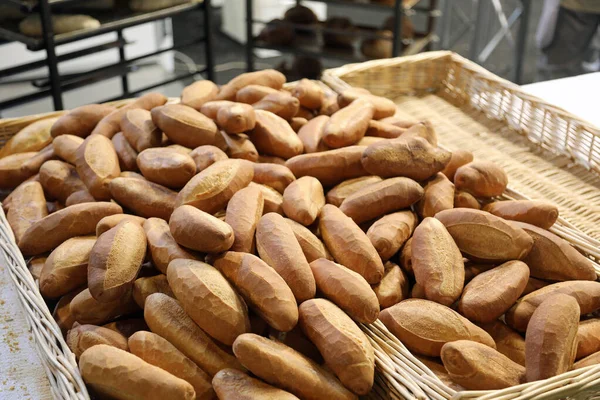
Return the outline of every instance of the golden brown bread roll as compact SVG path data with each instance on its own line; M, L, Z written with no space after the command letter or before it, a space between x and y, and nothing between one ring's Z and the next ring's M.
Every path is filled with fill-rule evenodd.
M111 346L102 344L89 348L80 356L79 367L85 382L100 393L119 399L143 398L150 400L163 400L167 398L187 399L192 400L196 397L194 388L186 381L176 377L163 369L156 367L129 353Z
M220 400L300 400L290 393L267 384L257 379L251 377L240 371L232 369L223 369L213 377L212 384Z

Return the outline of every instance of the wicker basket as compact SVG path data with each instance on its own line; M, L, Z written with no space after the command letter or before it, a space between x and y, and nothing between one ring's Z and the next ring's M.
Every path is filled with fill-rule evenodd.
M517 198L528 197L549 199L561 206L561 212L572 224L563 219L556 225L555 232L569 240L581 250L593 258L599 259L600 217L589 207L579 204L600 204L600 179L589 170L599 171L599 146L596 129L564 111L557 109L521 92L518 87L500 79L474 64L448 52L438 52L404 58L372 62L326 71L323 80L336 90L343 90L348 84L365 87L378 94L393 98L400 103L400 111L416 117L432 119L443 143L450 148L473 148L481 145L469 146L469 140L474 138L491 140L484 152L495 146L493 138L519 144L521 153L503 152L519 161L520 169L494 158L508 169L511 180L511 189L507 195ZM571 396L583 398L585 393L600 392L600 367L592 367L567 373L555 378L491 393L473 392L456 392L445 385L407 350L378 320L372 325L362 325L375 349L377 370L374 389L366 398L373 399L440 399L481 397L488 399L541 399ZM9 272L17 288L55 397L69 399L90 399L75 361L28 270L4 214L0 208L0 244L8 262ZM25 126L38 120L58 116L63 112L0 120L0 146ZM529 180L519 174L524 165L535 176ZM463 135L455 141L451 135L457 131ZM524 146L532 141L532 148ZM546 183L551 180L556 188Z
M376 94L392 99L398 104L398 113L412 119L429 119L438 134L441 146L450 149L468 149L478 157L492 160L505 168L509 177L509 188L504 197L517 199L530 198L549 200L559 207L561 217L551 230L571 243L594 261L596 270L600 274L600 204L600 130L571 114L523 92L519 87L494 75L477 65L454 53L442 51L426 53L408 57L372 61L325 71L322 80L338 92L353 86L365 88ZM362 327L376 348L376 367L386 380L377 379L377 390L394 398L410 397L440 399L519 399L600 398L600 365L568 372L553 378L496 391L456 391L445 385L378 321L374 324ZM397 387L403 384L409 396ZM413 380L410 386L402 382Z

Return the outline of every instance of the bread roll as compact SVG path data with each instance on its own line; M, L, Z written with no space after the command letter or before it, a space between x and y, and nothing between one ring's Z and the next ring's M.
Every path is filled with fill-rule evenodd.
M97 200L109 200L111 196L109 188L109 184L111 180L119 176L121 171L117 154L110 139L101 135L92 135L86 138L76 152L76 165L78 174L86 186L91 195Z

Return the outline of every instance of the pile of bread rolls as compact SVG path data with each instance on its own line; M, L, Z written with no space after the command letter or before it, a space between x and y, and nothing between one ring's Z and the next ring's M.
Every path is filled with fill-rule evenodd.
M284 86L285 76L273 70L242 74L221 87L203 80L186 87L177 103L157 93L149 93L120 108L96 104L79 107L55 119L40 120L19 132L0 150L0 188L13 190L2 203L18 244L45 299L55 306L53 314L78 362L83 378L93 394L126 399L354 399L371 391L375 372L374 350L359 325L380 321L444 381L458 389L495 389L549 377L600 360L600 319L579 319L600 308L600 288L592 262L548 229L558 219L557 207L538 201L497 201L507 186L507 176L499 166L462 151L451 153L438 147L432 124L398 118L394 102L360 89L350 89L338 95L318 82L306 80Z

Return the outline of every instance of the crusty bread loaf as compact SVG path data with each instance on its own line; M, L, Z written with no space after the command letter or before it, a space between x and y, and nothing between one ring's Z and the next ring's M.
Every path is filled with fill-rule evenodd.
M222 274L217 269L203 262L193 260L177 259L170 263L167 272L168 281L175 295L187 313L200 327L215 339L227 345L231 345L237 336L251 330L246 305Z
M79 287L84 286L87 282L87 273L89 256L96 241L96 236L83 236L68 239L52 251L45 264L40 277L40 291L44 297L51 298L56 298L65 295Z
M298 320L298 311L296 301L290 288L279 274L259 258L251 254L231 251L224 253L215 260L214 265L236 288L252 309L271 326L279 331L286 332L294 328Z
M149 148L160 146L162 139L162 133L153 122L150 111L142 109L131 109L124 113L120 123L122 131L122 134L132 148L137 152L141 152Z
M86 186L88 190L96 200L107 200L111 198L109 184L112 179L118 177L121 171L117 154L110 139L101 135L92 135L86 138L76 152L76 165L79 176Z
M99 326L86 324L82 325L75 323L66 336L66 341L69 347L78 359L84 351L93 346L102 344L115 347L128 352L127 338L120 334L112 330Z
M211 145L206 145L195 148L189 155L195 160L196 168L198 173L204 170L214 163L218 161L224 160L228 158L227 154L222 150L215 146Z
M169 221L170 232L177 243L184 247L203 252L212 253L219 253L230 249L234 241L234 231L228 224L213 216L194 207L187 205L182 205L174 210Z
M344 387L333 374L297 351L281 343L253 334L243 334L238 337L233 346L234 353L241 363L255 375L273 385L286 390L303 399L312 400L328 399L333 400L356 400L357 396Z
M126 214L116 214L105 217L99 221L96 227L96 236L98 237L105 232L113 228L117 225L124 220L129 220L138 223L141 227L147 219L140 217L134 215Z
M514 221L513 225L523 230L532 238L534 243L529 253L521 260L529 266L532 276L536 278L558 281L569 280L597 280L597 275L591 261L575 249L570 243L556 235L546 230L530 224Z
M379 315L379 305L377 297L372 289L365 279L357 273L341 265L323 258L311 262L310 266L314 276L319 292L323 293L325 297L337 305L356 321L364 323L372 323L376 321Z
M119 205L106 202L99 202L95 203L87 203L70 206L58 211L43 218L31 225L23 235L19 243L19 247L24 255L35 255L50 251L66 240L72 237L87 235L95 233L96 226L100 220L106 216L116 214L121 214L123 211Z
M442 222L456 243L459 249L472 261L501 262L519 259L523 259L533 247L533 239L522 229L510 222L483 211L465 208L458 208L441 211L434 216Z
M51 128L57 119L55 118L46 118L34 122L26 126L9 139L0 150L0 158L13 154L28 152L36 152L41 150L47 146L53 141L50 132Z
M132 293L134 300L142 310L145 306L145 301L147 297L154 293L163 293L175 299L175 296L168 283L166 275L161 274L150 277L141 277L135 280Z
M129 143L121 131L113 136L111 140L115 149L118 158L121 171L137 171L138 167L136 162L138 153Z
M390 261L389 261L384 265L385 271L382 280L377 284L372 287L377 297L381 310L392 306L409 297L409 281L405 272L396 264Z
M285 281L291 289L298 302L306 300L314 297L316 292L316 284L308 263L296 238L292 230L286 222L283 217L275 213L268 213L261 218L257 227L256 234L256 244L258 253L262 259L276 271Z
M87 272L88 284L91 295L100 302L110 302L118 299L131 291L134 282L139 272L146 254L147 243L145 233L139 222L124 220L116 226L99 236L90 254Z
M212 384L220 400L300 400L290 393L267 384L257 379L251 377L240 371L232 369L223 369L213 377Z
M252 181L253 175L253 164L246 160L230 159L216 162L192 178L179 193L176 200L176 206L187 205L191 205L200 209L208 213L214 213L224 208L227 203L237 191L247 186Z
M323 188L319 180L313 177L305 176L294 181L288 185L283 193L283 209L287 217L306 226L310 225L315 222L321 210L325 204L325 200Z
M580 308L575 298L566 294L559 293L549 297L540 304L533 314L527 327L525 343L526 357L526 376L528 382L550 378L568 371L572 366L575 360L577 349L577 333L580 314Z
M282 215L284 214L283 209L283 196L278 192L274 189L268 186L261 184L257 184L251 181L248 186L258 188L262 192L263 196L264 205L263 210L263 215L272 212Z
M187 154L183 154L175 149L171 148L151 148L145 150L138 154L137 160L137 164L143 176L150 181L170 188L177 189L182 188L196 173L196 165L192 157Z
M141 96L134 101L118 109L107 115L101 120L97 124L91 134L99 134L111 138L121 130L120 124L123 116L128 110L140 108L146 110L151 110L166 103L168 99L163 94L152 92Z
M580 307L581 315L592 313L600 308L600 282L590 281L568 281L551 284L541 288L519 299L514 306L506 312L505 317L506 323L512 328L522 332L526 331L529 322L534 312L541 303L550 297L559 293L570 295L576 299Z
M387 261L397 253L405 242L409 239L418 223L418 218L412 211L407 210L393 213L383 216L372 224L367 231L367 236L377 251L383 261Z
M76 160L76 152L78 147L83 143L84 139L78 136L69 134L67 135L61 135L57 137L53 140L53 144L54 150L57 156L63 160L75 166Z
M134 334L128 339L129 348L132 354L136 355L146 362L162 369L191 384L195 391L197 400L207 400L215 398L215 394L211 384L211 378L203 371L191 360L168 341L154 333L141 331Z
M490 335L450 308L432 301L420 299L408 299L382 311L379 318L393 334L397 337L413 352L427 356L439 357L442 346L446 343L458 340L470 340L480 342L495 349L495 344Z
M202 145L213 144L218 131L216 124L209 118L192 108L181 104L170 104L168 105L153 108L151 112L152 120L157 127L164 132L171 141L177 144L191 148L195 148Z
M225 368L242 369L240 363L232 356L220 348L186 313L178 301L162 293L156 293L147 297L144 312L144 318L152 331L167 340L212 377L219 371Z
M19 243L25 232L35 223L48 215L47 207L43 189L40 183L35 180L30 182L25 182L17 187L12 193L11 206L7 213L7 219L12 230L15 236L16 242Z
M344 385L355 393L361 395L367 394L371 389L374 379L374 351L367 337L353 321L336 305L325 299L311 299L302 303L299 308L299 323L303 331L319 349L328 367L332 369Z
M496 320L506 312L517 300L522 294L528 281L529 275L529 269L526 264L517 260L513 260L505 263L497 267L481 273L473 278L465 287L458 305L458 309L468 318L472 321L480 322L484 323Z
M353 220L336 207L328 204L323 207L320 218L319 227L323 240L337 262L354 271L361 275L371 284L377 283L381 280L384 271L383 264L377 252L366 235Z
M99 302L92 297L89 289L85 289L74 297L70 304L70 309L76 322L83 324L90 324L101 325L113 320L118 316L130 314L139 310L130 292L115 301L104 303Z
M64 203L69 196L74 193L81 190L86 190L86 186L79 177L75 167L65 162L57 160L49 160L42 165L39 171L40 182L46 192L52 198Z
M163 369L156 367L129 353L111 346L100 344L85 351L80 358L79 367L85 382L100 393L109 396L123 399L140 398L151 400L163 400L169 398L192 400L196 397L194 388L186 381L176 377Z
M258 222L263 214L264 202L262 191L256 187L247 187L240 190L233 195L227 206L225 221L231 228L234 234L234 241L231 247L231 251L236 251L250 253L254 253L255 249L255 233Z
M209 80L199 80L187 86L182 90L181 97L181 103L200 111L201 106L205 103L214 99L217 95L219 88L216 84Z
M75 108L63 115L52 125L51 132L52 137L56 138L65 135L72 135L83 138L87 137L101 120L108 115L116 111L115 107L104 104L91 104Z
M195 259L195 256L187 251L177 244L170 231L168 223L164 220L160 218L149 218L142 224L147 237L148 247L154 266L165 275L170 262L174 259L180 258L185 259Z
M177 193L163 186L147 181L142 177L138 178L128 177L120 177L112 180L109 187L112 197L118 202L139 216L147 218L156 217L168 220L174 210Z
M52 315L63 335L66 335L67 331L71 328L76 321L73 313L70 306L71 302L84 288L82 287L73 291L68 294L61 297L57 303L53 311Z
M293 173L286 166L272 163L254 163L254 171L253 182L266 185L271 187L283 194L287 186L295 180Z
M500 320L497 320L490 323L480 324L478 325L487 332L494 339L498 351L506 356L513 361L520 365L525 366L525 340L519 333L509 327Z
M286 217L285 220L291 228L306 258L309 263L317 259L322 258L332 260L333 258L321 240L306 227L299 223Z
M441 356L444 365L452 380L467 389L474 390L487 390L502 389L520 384L524 381L524 368L496 350L480 343L468 340L458 340L447 343L442 347ZM488 368L491 364L494 368Z

